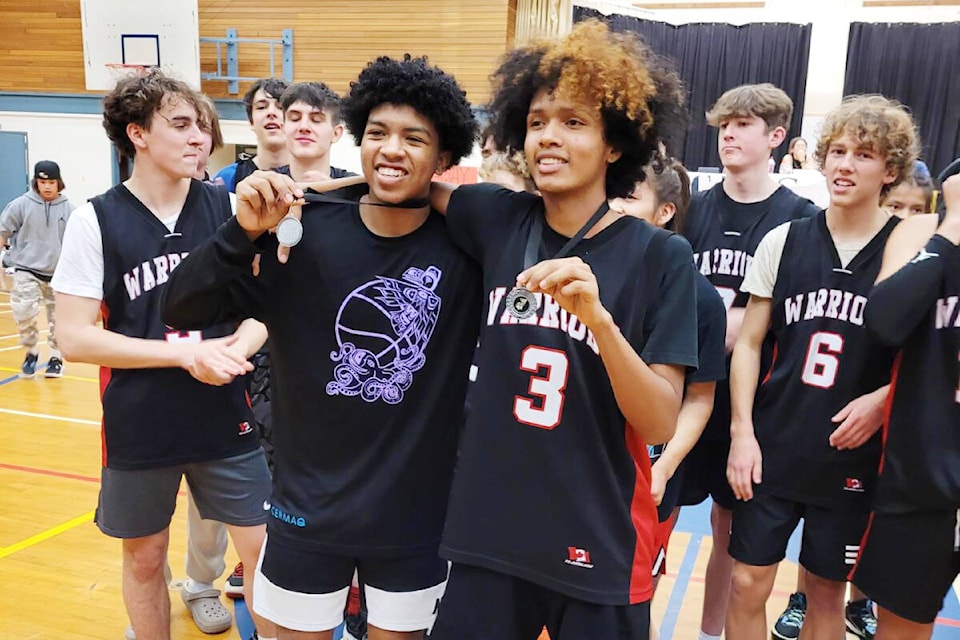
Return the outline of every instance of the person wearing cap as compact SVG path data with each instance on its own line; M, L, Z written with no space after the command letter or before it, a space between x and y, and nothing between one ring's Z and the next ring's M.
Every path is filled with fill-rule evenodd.
M47 159L36 163L30 190L9 203L0 215L0 244L5 244L14 234L17 239L6 255L14 270L14 285L11 295L11 305L14 319L17 323L21 344L27 351L21 369L21 377L31 378L35 375L39 358L38 333L39 306L42 299L46 309L49 331L47 340L51 350L45 373L47 378L63 377L63 362L56 341L54 323L54 294L50 284L60 254L65 225L74 207L62 193L65 187L58 164Z

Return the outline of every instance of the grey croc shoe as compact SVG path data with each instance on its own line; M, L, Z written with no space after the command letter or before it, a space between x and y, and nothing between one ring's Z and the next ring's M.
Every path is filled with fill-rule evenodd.
M181 590L181 597L199 630L207 634L215 634L224 632L232 626L232 615L226 607L220 601L220 589L209 589L190 594L185 590Z

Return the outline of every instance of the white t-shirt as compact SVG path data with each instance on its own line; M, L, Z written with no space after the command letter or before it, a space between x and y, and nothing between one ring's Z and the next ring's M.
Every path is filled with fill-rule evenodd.
M779 271L781 261L791 222L786 222L776 227L764 236L758 246L752 261L741 286L741 291L763 298L772 298ZM845 268L866 245L870 239L865 242L849 243L835 246L842 266Z
M59 260L51 284L54 291L71 295L99 300L103 299L104 268L102 238L100 226L93 205L89 201L74 210L66 226ZM179 218L179 213L161 221L172 234ZM230 194L231 209L236 212L236 200L234 195Z

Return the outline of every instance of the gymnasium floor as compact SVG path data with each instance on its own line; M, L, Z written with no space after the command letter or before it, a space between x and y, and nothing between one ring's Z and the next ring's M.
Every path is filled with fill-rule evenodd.
M9 305L9 276L0 281L0 486L0 573L4 586L0 600L0 638L18 640L121 640L127 621L120 593L120 543L99 533L92 521L98 490L101 444L97 368L67 362L63 379L20 379L17 374L23 357ZM708 524L709 505L684 510L669 550L668 573L661 582L652 610L663 639L694 640L699 622L704 572L711 545ZM796 540L790 550L792 560L782 564L768 609L768 618L773 621L785 602L796 580ZM960 639L960 580L949 596L934 634L934 640ZM185 504L183 496L171 530L171 562L175 576L182 576L185 545ZM208 637L196 630L180 598L171 592L173 639L196 640ZM242 629L250 623L242 604L237 606L237 621ZM234 639L239 637L235 627L220 637ZM45 343L41 348L41 363L45 363L48 354ZM232 549L228 554L228 568L236 562Z

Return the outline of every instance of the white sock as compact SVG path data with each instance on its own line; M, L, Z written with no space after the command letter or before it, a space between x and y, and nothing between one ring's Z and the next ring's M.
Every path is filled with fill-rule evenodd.
M721 635L713 635L705 633L705 632L699 630L698 640L721 640Z
M189 594L197 593L203 591L213 589L216 587L211 583L198 583L189 578L183 583L183 589Z
M61 352L57 349L52 349L50 355L50 357L54 357L60 359L62 359Z

